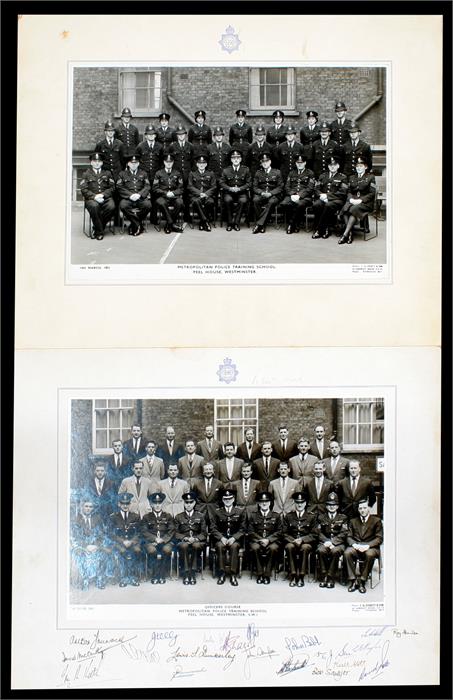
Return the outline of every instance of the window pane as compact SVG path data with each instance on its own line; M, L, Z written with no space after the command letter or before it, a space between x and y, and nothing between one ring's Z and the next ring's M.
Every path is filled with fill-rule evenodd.
M218 409L217 414L219 419L227 419L228 417L228 408L226 407L221 406L220 408L218 405Z
M347 425L349 426L344 426L344 442L347 444L356 444L356 427L353 425Z
M269 84L277 84L281 82L281 77L282 69L276 68L272 68L274 69L266 69L266 75L265 73L266 81Z
M96 428L99 429L106 429L107 427L107 411L105 410L101 410L96 412Z
M244 402L245 405L256 406L257 403L255 399L245 399Z
M359 425L359 429L358 427L359 432L358 443L361 444L370 444L371 442L371 426L369 425Z
M228 441L228 428L226 427L218 427L217 434L217 439L223 444Z
M230 405L233 406L242 406L242 400L240 399L231 399L230 401Z
M108 402L108 406L112 408L115 408L120 406L120 400L116 399L109 399Z
M378 420L383 420L384 418L384 400L382 399L378 399L376 400L375 409L375 419Z
M137 90L136 93L136 108L141 109L148 107L149 100L148 97L148 90Z
M280 105L280 91L279 86L272 86L268 85L266 95L266 105Z
M373 443L376 444L383 444L384 442L384 425L382 424L375 424L373 427Z
M149 79L149 75L151 74L144 72L137 72L135 78L136 76L136 81L135 83L137 88L142 87L148 87Z
M356 406L353 404L344 404L344 422L347 423L351 423L355 422L356 418Z
M248 419L255 418L256 416L256 406L245 406L244 413L244 417Z
M123 440L124 438L120 431L118 430L113 430L109 432L110 437L109 439L109 443L111 446L111 443L115 440Z
M132 110L135 106L135 89L126 89L124 90L123 91L123 104L127 105Z
M231 440L236 446L237 447L242 441L242 426L240 427L232 427L231 434Z
M122 425L125 430L128 430L132 423L133 419L133 410L132 408L130 409L126 409L122 410Z
M113 410L109 412L109 428L112 429L119 429L120 427L120 414L119 410Z
M103 408L107 406L107 401L105 400L97 399L99 400L95 400L95 408Z
M135 73L133 72L126 72L122 74L122 84L124 89L133 88L135 85Z
M96 431L96 447L99 449L103 449L107 448L107 433L106 429L101 431Z
M242 418L242 406L232 406L231 409L231 417L236 419L241 418Z
M217 400L216 403L217 407L221 407L230 405L228 400Z
M359 416L358 414L358 419L359 423L368 422L372 421L371 420L371 404L364 404L360 403L358 408Z

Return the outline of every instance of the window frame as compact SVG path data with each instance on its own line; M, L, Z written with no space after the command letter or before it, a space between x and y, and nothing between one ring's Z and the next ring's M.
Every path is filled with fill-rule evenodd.
M244 435L245 430L250 427L255 431L255 441L259 442L259 400L256 398L243 398L236 397L230 398L214 399L214 423L215 439L219 440L219 428L228 426L228 437L227 441L235 442L231 438L232 421L242 421L242 435ZM231 418L231 401L237 401L242 400L242 418ZM255 402L255 417L253 420L254 424L244 415L245 409L245 401L253 401ZM219 418L218 413L218 403L228 401L228 418ZM225 443L221 441L223 445Z
M118 72L118 117L120 117L123 107L129 107L132 112L132 118L137 117L137 118L156 117L161 113L162 109L163 77L163 70L147 67L139 68L133 67L135 68L121 68ZM135 75L139 73L154 74L159 74L160 78L160 87L154 89L159 89L159 105L156 107L149 107L145 109L133 106L123 99L123 76L131 73Z
M356 429L360 425L371 425L371 436L373 433L373 426L382 423L384 430L384 437L385 435L385 400L381 397L374 397L366 400L359 398L342 398L342 419L343 441L343 446L342 451L346 453L382 453L384 449L384 443L348 443L345 439L345 425L355 425ZM373 420L372 416L370 421L360 422L357 419L355 423L345 422L345 404L355 404L356 410L360 403L373 403L375 406L377 401L384 401L384 419L380 421Z
M112 439L110 436L112 430L119 431L120 435L119 439L123 442L129 435L132 422L136 413L136 404L134 400L130 399L110 397L101 397L92 400L92 455L109 455L113 452L111 447ZM97 447L96 442L98 429L96 423L97 412L101 410L107 411L107 427L105 431L107 432L107 447L103 448ZM120 412L120 428L113 429L109 427L109 413L112 411L120 411L123 409L132 411L133 419L123 423L123 417ZM107 406L104 408L96 407L96 401L107 401ZM118 407L109 407L108 402L113 400L121 402ZM128 405L121 405L126 402Z
M271 114L277 109L282 109L287 114L295 113L296 109L296 73L294 67L274 66L261 66L249 69L249 107L251 115L264 115ZM252 88L257 86L260 93L261 85L259 81L259 71L264 70L274 69L287 70L287 81L286 85L290 87L291 91L291 103L287 105L280 104L270 105L263 105L255 103ZM258 82L255 83L254 76L257 76ZM273 84L281 87L282 83Z

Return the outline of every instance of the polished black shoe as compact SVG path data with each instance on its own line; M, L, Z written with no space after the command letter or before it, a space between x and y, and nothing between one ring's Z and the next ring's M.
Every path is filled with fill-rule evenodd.
M325 580L323 580L319 583L319 587L324 588L328 585L327 584Z
M288 226L286 232L289 235L293 233L292 227L290 226Z
M300 575L297 581L297 586L300 587L304 587L305 583L304 582L304 577Z
M289 586L291 587L295 587L296 585L296 579L294 575L291 575L290 577Z
M119 585L119 587L125 587L127 586L127 582L124 580L120 580Z
M196 579L194 575L190 576L190 585L196 585Z
M158 583L158 579L156 577L152 577L150 581L152 585L154 585Z
M234 586L238 586L238 582L236 577L235 575L231 575L230 580L231 585Z
M225 577L224 575L220 575L218 578L217 583L219 585L223 585L225 582Z
M95 238L98 240L103 240L104 236L104 234L105 233L101 232L97 234L95 234Z
M183 584L185 585L189 585L190 583L190 578L189 576L185 576L183 579Z
M183 227L175 224L173 224L172 227L172 231L179 233L182 233L183 231Z
M263 578L261 575L257 577L256 582L258 584L262 584L263 582Z
M335 586L335 584L333 580L329 578L327 581L327 588L334 588Z
M349 586L348 588L348 592L353 592L356 590L357 586L357 584L355 580L351 581Z
M312 235L312 239L316 239L321 238L321 234L317 231L315 231Z
M172 230L171 226L167 225L166 225L164 230L166 234L170 234Z
M347 234L343 234L338 241L338 244L341 245L349 242L349 235Z
M326 231L322 234L322 238L325 239L329 238L330 237L330 233L328 229L326 229Z
M240 231L240 225L236 223L233 227L235 231Z
M270 577L266 576L263 576L263 584L268 585L270 584Z
M99 589L105 589L105 582L103 578L99 577L96 581L96 587Z
M349 235L346 242L348 244L352 244L353 240L352 234L349 234Z
M226 228L226 231L232 231L233 227L231 224L228 224Z
M145 231L145 225L142 223L140 223L139 230L139 234L146 232Z
M131 585L135 587L141 586L138 580L134 578L133 577L130 581L130 585Z
M202 231L206 229L205 228L203 224L201 223L200 222L198 229L200 230L198 231Z
M252 234L257 234L261 232L261 227L257 225L252 229Z
M159 584L164 584L166 583L166 579L164 577L160 577L158 581Z
M206 222L204 226L205 231L207 232L211 232L211 226L209 222Z
M365 581L361 580L360 581L358 585L358 588L359 592L363 594L367 592L366 591Z

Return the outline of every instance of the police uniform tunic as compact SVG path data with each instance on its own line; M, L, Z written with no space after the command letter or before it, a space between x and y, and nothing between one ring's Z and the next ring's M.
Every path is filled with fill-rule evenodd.
M173 168L169 174L164 167L156 172L153 184L152 191L156 198L156 205L161 208L167 221L171 225L176 219L183 206L182 193L183 195L183 180L179 171ZM168 192L172 191L176 195L172 198L167 197ZM173 211L169 210L169 205L173 207Z
M248 203L248 196L251 186L251 177L249 169L245 166L241 164L237 171L233 166L229 166L223 170L220 180L220 187L223 193L223 197L228 223L230 225L233 219L233 208L234 202L238 204L235 216L235 222L239 224L244 206ZM236 192L231 192L230 187L237 187L240 189Z
M281 515L269 510L267 515L263 515L258 505L257 511L249 514L248 528L249 538L249 544L258 576L270 576L273 567L274 561L278 553L281 536ZM266 545L259 544L261 539L268 539L269 543Z
M193 171L189 174L188 185L188 190L190 199L196 207L202 221L212 220L213 213L214 199L217 184L214 173L210 170L206 170L202 174L198 169ZM201 199L200 195L203 193L207 196Z
M107 138L97 143L94 151L101 153L103 158L103 169L112 173L115 180L125 164L124 144L118 139L113 139L112 145L108 143Z
M337 572L338 566L338 560L345 548L348 531L348 518L343 514L337 512L332 519L328 513L321 514L318 519L317 530L319 542L317 550L321 577L328 575L333 578ZM333 549L324 547L325 541L329 541L334 545Z
M88 168L83 174L80 186L81 191L85 201L85 205L90 215L94 227L95 233L102 233L106 224L114 214L115 208L115 204L113 200L113 194L115 187L115 183L112 175L110 171L102 170L96 171L92 168ZM104 194L104 202L99 203L94 199L97 194Z
M361 177L357 175L352 175L349 179L347 196L346 197L346 202L343 208L343 212L348 213L360 220L373 211L376 191L375 179L374 175L365 172ZM352 204L348 201L351 197L355 199L361 199L361 204Z
M315 179L313 171L306 168L301 172L295 169L291 171L286 181L285 192L286 195L282 202L282 206L286 207L288 212L288 225L293 226L299 222L305 208L313 203L313 195L315 184ZM291 195L299 195L300 199L294 203L291 199Z
M150 145L145 139L137 146L136 153L140 159L140 168L146 172L150 183L153 182L155 174L161 166L163 155L163 146L155 140L152 148Z
M354 175L356 171L355 168L357 159L359 156L363 158L367 164L369 171L372 167L372 153L369 144L362 140L358 140L357 145L353 146L352 142L349 138L343 146L344 160L343 171L345 175L349 176Z
M267 153L272 160L273 150L271 146L264 141L261 145L255 141L251 146L248 152L247 157L247 164L251 172L252 179L261 166L260 163L260 159L263 153Z
M141 522L142 530L142 536L145 550L153 559L154 577L165 577L168 559L171 555L172 549L172 541L175 531L175 525L172 516L168 513L162 511L158 514L152 510L144 516ZM156 538L162 539L163 542L157 543Z
M201 551L206 543L207 535L207 528L204 514L194 509L190 515L185 510L175 516L175 539L178 545L178 549L183 561L182 566L184 572L192 571L196 562L196 558L197 552ZM191 543L183 540L194 537L196 542Z
M306 511L299 517L297 511L292 511L284 515L283 524L283 535L285 543L285 549L287 553L290 571L293 576L296 572L296 556L299 554L301 559L299 567L301 575L305 575L308 570L308 557L316 540L316 516ZM301 539L301 544L296 544L295 540Z
M240 541L243 537L245 532L245 513L243 509L237 506L233 506L229 513L225 507L217 508L212 514L210 520L210 527L212 535L215 541L215 548L218 559L217 568L219 573L223 573L225 569L225 559L226 549L229 549L231 574L236 575L238 572L238 556L240 545ZM221 537L229 538L233 537L236 541L230 545L224 545L221 541Z
M246 121L241 125L237 123L230 126L229 133L229 142L232 147L240 151L245 159L253 139L253 131L251 126Z
M156 130L156 140L162 145L164 150L164 154L167 154L169 149L170 145L176 141L176 136L175 129L169 126L165 129L160 125Z
M150 184L146 173L139 168L134 174L128 167L120 173L117 182L117 186L120 197L120 208L132 224L138 226L144 219L151 209L151 204L148 195L150 191ZM140 198L135 201L129 200L129 196L136 193L140 194ZM135 210L138 209L138 214Z
M122 512L115 512L110 515L109 522L109 535L113 548L117 555L121 579L127 576L137 574L137 569L141 552L140 543L140 519L139 514L128 512L123 519ZM124 540L129 540L132 544L128 547L124 546Z
M124 144L124 151L126 160L130 156L135 154L138 145L140 141L138 128L130 123L126 126L122 121L115 131L115 137Z
M218 181L224 168L227 167L230 162L229 155L232 149L230 145L222 141L220 149L218 148L217 143L212 143L207 147L208 159L208 166L209 170L213 171Z
M286 141L286 135L287 129L286 125L282 124L278 127L275 124L267 130L266 136L266 140L269 145L274 146L278 146Z
M332 156L336 157L341 163L342 151L337 142L329 138L327 141L326 145L323 145L322 140L316 141L313 146L312 151L312 168L316 177L319 178L320 174L328 170L328 162Z
M275 158L278 164L277 166L280 170L283 181L286 182L288 176L291 171L296 168L295 159L301 154L307 156L302 145L294 141L292 145L286 142L279 145L275 152Z
M207 155L207 148L212 142L212 132L210 127L204 123L201 125L195 124L190 127L188 131L188 141L194 146L194 156L203 155Z
M333 120L330 125L331 131L331 138L338 143L341 148L345 143L349 137L349 129L351 125L351 120L344 117L344 121L343 125L338 119Z
M283 190L283 182L280 170L272 168L267 172L263 169L258 170L255 175L253 185L254 196L253 199L254 204L256 225L265 226L273 210L280 200L280 196ZM264 197L262 193L270 193L272 197Z
M189 174L192 169L194 154L194 148L187 140L182 147L179 142L173 143L169 148L169 152L174 156L174 167L182 174L184 183L186 186Z
M312 147L316 141L320 140L319 127L316 123L313 128L314 129L310 129L309 125L303 126L300 131L300 141L302 145L307 145Z

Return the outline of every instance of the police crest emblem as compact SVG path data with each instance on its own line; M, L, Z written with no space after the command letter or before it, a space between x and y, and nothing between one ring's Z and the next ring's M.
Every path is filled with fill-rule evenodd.
M219 366L217 373L219 380L228 384L236 380L237 374L238 376L238 371L230 358L225 358L224 363Z
M240 40L233 27L230 25L225 29L225 33L221 37L220 41L218 42L221 46L223 50L227 51L228 53L232 53L233 51L238 50L239 46L242 42Z

